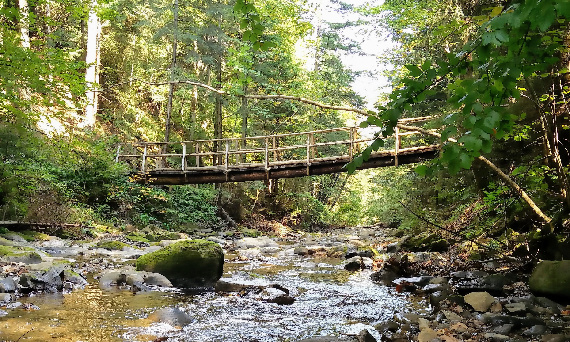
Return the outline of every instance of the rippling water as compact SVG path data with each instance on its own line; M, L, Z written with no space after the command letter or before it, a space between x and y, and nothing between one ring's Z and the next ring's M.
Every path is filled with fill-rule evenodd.
M377 322L389 320L396 312L409 311L410 304L406 298L370 281L368 272L348 273L334 260L302 259L295 256L267 258L262 261L226 262L224 277L226 281L259 285L278 284L284 286L296 300L292 305L280 305L262 302L249 295L207 293L188 295L172 292L131 293L127 291L102 291L95 285L90 285L84 290L62 295L44 295L19 299L24 303L32 303L40 307L38 311L11 310L10 315L0 319L0 339L28 341L152 341L159 337L168 337L167 341L294 341L314 336L356 334L361 330ZM194 322L182 328L174 327L164 323L155 323L146 318L149 314L162 307L175 307L187 313Z

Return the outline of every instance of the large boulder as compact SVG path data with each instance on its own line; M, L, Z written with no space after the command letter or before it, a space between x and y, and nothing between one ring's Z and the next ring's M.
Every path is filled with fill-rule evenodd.
M529 284L531 291L535 294L553 297L557 297L566 299L570 299L570 260L565 260L561 261L542 261L535 267L529 280Z
M223 271L224 255L220 246L215 242L204 240L183 240L165 247L157 251L144 255L137 259L136 268L140 271L144 271L160 273L169 279L175 286L184 287L209 286L214 284L222 275Z

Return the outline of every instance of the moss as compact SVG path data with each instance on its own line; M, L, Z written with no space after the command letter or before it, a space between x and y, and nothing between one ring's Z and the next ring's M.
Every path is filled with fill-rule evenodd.
M35 263L43 261L41 257L33 248L26 247L10 246L6 246L0 245L0 257L5 258L9 261L17 261L31 263Z
M156 272L165 276L179 286L186 286L192 284L197 284L212 283L218 280L222 276L224 259L223 252L220 246L214 242L203 240L184 240L172 244L155 252L144 255L137 259L137 270L142 271Z
M101 241L95 245L97 248L101 248L106 249L111 251L116 250L123 250L124 247L129 247L129 245L125 243L118 241L113 240L111 241Z
M126 235L126 238L134 242L144 242L146 243L151 242L145 236L139 233L133 232L130 233Z
M36 241L45 241L49 240L49 235L48 235L44 233L33 231L23 231L18 234L21 236L27 241L29 242Z

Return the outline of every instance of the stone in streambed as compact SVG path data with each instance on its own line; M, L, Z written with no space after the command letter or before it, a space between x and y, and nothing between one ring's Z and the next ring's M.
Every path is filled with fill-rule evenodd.
M495 298L486 292L473 292L464 296L465 302L471 306L474 310L482 312L486 312L491 306L495 302Z
M155 322L163 323L168 324L174 327L183 327L190 324L194 322L195 320L187 314L181 310L177 308L167 307L158 310L149 315L148 319Z
M550 297L570 299L570 260L564 260L562 261L542 261L535 267L529 280L529 287L533 293Z
M171 280L174 285L182 287L207 286L213 285L217 280L221 278L223 271L224 255L220 246L215 242L203 240L183 240L172 244L157 251L144 255L137 259L136 268L140 271L142 270L161 274Z

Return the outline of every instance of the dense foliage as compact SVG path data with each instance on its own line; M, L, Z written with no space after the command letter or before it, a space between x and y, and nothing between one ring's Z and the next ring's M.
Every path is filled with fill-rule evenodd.
M289 100L271 101L247 99L248 94L289 94L332 105L363 109L364 101L350 88L356 74L342 65L341 52L359 52L358 44L341 36L343 29L363 22L332 24L316 29L304 18L308 10L301 0L224 1L108 1L42 0L0 3L0 212L3 220L99 222L121 226L156 226L181 230L237 223L256 227L261 218L296 228L319 229L327 226L387 223L409 229L440 229L465 238L487 236L498 241L523 232L530 239L545 217L554 219L554 229L563 230L570 203L566 145L568 136L568 21L570 6L568 1L510 1L490 5L478 0L387 0L381 5L341 6L343 11L355 11L368 17L367 28L374 27L379 37L387 33L397 46L384 57L393 91L377 96L384 99L360 126L379 126L377 140L348 166L353 171L375 150L394 141L388 140L402 117L433 116L423 129L429 136L412 138L428 144L438 140L443 144L441 157L431 164L361 172L351 176L337 175L215 186L143 186L129 182L126 166L113 161L118 142L174 141L287 133L343 126L360 120L356 115L309 106ZM96 87L96 125L85 127L88 100ZM300 45L311 52L310 64L298 57ZM97 67L96 82L85 81L92 66ZM89 46L90 30L96 30L97 45ZM85 63L86 56L94 51L98 57L94 63ZM531 202L518 200L523 188ZM546 213L543 217L534 215L540 207ZM492 159L495 173L484 162Z

